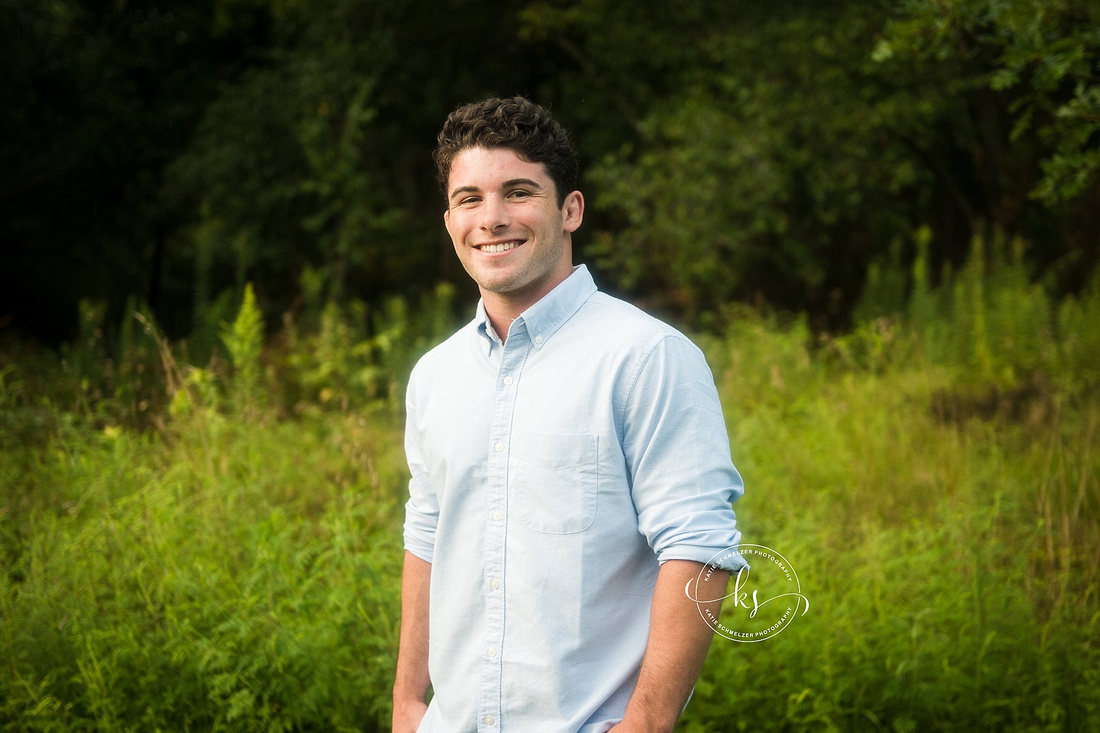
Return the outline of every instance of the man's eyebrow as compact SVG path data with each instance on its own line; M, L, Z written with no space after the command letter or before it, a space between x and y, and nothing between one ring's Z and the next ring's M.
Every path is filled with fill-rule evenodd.
M524 186L542 190L543 186L532 179L522 178L521 178L507 180L503 185L504 188L512 188L518 186Z
M501 187L507 189L519 186L523 186L539 190L543 190L543 186L533 179L525 178L516 178L505 181ZM472 193L478 193L482 190L475 185L458 186L450 192L448 199L452 200L457 196L461 194Z
M472 185L463 186L457 187L450 192L448 199L452 199L461 194L478 192L481 190L477 187Z

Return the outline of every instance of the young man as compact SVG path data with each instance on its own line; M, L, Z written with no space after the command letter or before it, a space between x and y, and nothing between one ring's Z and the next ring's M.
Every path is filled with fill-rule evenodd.
M581 225L585 200L576 188L577 158L565 131L540 107L520 97L469 104L452 113L441 131L435 156L448 207L443 218L459 258L482 294L474 321L419 360L408 387L406 449L412 477L406 511L401 640L394 690L394 731L671 731L702 666L713 632L684 590L709 560L741 540L730 504L742 494L742 482L730 460L728 438L712 377L700 351L673 328L597 290L586 268L572 263L571 234ZM725 571L739 569L737 554Z

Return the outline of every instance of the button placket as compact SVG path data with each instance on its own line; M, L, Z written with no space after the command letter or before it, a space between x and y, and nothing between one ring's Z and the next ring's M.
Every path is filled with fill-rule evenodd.
M485 620L484 654L479 677L478 714L483 725L498 727L502 716L501 704L505 626L505 561L507 542L508 466L512 437L512 420L516 395L514 388L531 345L525 324L511 330L501 352L490 422L487 481L487 517L484 548Z

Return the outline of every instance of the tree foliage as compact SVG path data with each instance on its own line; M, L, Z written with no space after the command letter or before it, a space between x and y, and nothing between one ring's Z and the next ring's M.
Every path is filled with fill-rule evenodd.
M1020 2L786 3L706 15L695 5L684 17L702 19L689 28L635 16L653 37L645 47L636 43L637 32L604 22L613 4L591 0L558 12L554 22L539 14L542 26L575 39L596 57L590 65L629 78L658 78L654 95L632 106L645 110L633 123L636 134L600 152L591 174L597 205L608 215L592 248L602 264L629 290L697 314L731 298L762 298L774 304L809 311L827 323L845 319L860 292L868 264L885 259L898 239L906 243L906 258L915 256L910 233L927 223L935 232L930 253L936 267L965 260L972 236L988 227L1034 241L1033 262L1054 269L1063 287L1081 287L1081 274L1095 266L1098 189L1092 173L1099 141L1091 101L1095 93L1097 18L1081 4ZM661 75L674 68L672 83Z
M637 299L698 320L731 299L760 299L779 308L808 311L818 326L844 323L859 298L869 264L916 257L913 231L930 226L929 271L964 262L973 236L991 229L1032 242L1027 258L1057 290L1077 291L1097 261L1100 212L1100 10L1084 0L927 0L751 4L530 0L499 7L467 0L335 0L206 0L166 11L150 3L0 0L0 59L11 78L0 90L0 249L0 325L53 340L71 338L80 299L107 304L107 324L118 323L131 297L146 302L169 333L214 345L218 323L229 318L248 281L269 318L297 309L318 321L326 304L429 293L440 280L467 284L443 232L429 153L442 118L458 104L491 94L524 93L549 106L575 134L586 170L584 191L593 205L578 243L605 283Z
M811 12L777 11L744 15L705 34L700 46L703 56L682 74L682 81L668 97L651 105L641 124L642 140L608 152L592 169L602 209L620 213L598 238L595 249L605 266L623 274L624 285L668 297L674 306L697 312L730 299L760 295L774 303L834 312L849 307L868 260L913 217L915 195L929 182L927 173L916 164L900 128L911 116L917 97L897 98L869 59L869 41L878 13L821 5Z
M212 0L173 6L165 12L152 3L60 0L48 3L6 0L0 3L0 62L6 78L0 89L0 226L0 316L24 331L52 338L72 335L80 298L108 301L117 317L131 294L145 300L170 321L189 298L178 272L170 270L168 246L172 234L186 225L187 213L164 193L164 170L187 144L195 124L214 96L219 82L240 72L267 42L263 15L243 7L232 24L217 22L220 4Z
M904 17L891 23L875 51L875 59L902 63L947 61L962 71L955 83L962 89L986 87L1012 95L1008 111L1014 118L1011 140L1018 140L1034 128L1043 144L1042 177L1030 194L1035 198L1055 203L1080 197L1095 182L1100 171L1100 10L1096 3L1068 0L1052 3L1029 0L953 0L949 2L909 0Z

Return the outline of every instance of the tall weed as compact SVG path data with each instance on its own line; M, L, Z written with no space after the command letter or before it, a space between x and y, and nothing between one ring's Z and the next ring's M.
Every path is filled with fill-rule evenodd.
M264 343L264 325L262 315L257 305L251 282L245 286L241 308L232 324L226 324L223 328L221 337L229 354L233 367L233 395L240 410L255 410L264 398L265 390L262 381L263 373L260 361Z
M412 367L418 357L450 334L456 326L453 285L443 284L421 298L417 309L412 309L404 298L393 296L372 312L360 301L343 307L331 302L324 307L316 333L302 335L292 315L284 316L284 329L277 359L284 409L291 413L312 410L318 407L346 412L352 409L380 409L393 415L399 414L403 406L403 390Z

